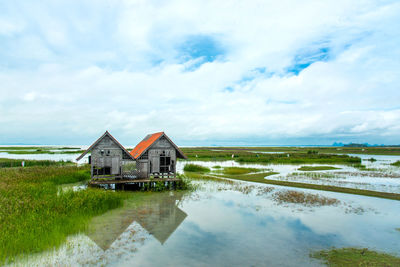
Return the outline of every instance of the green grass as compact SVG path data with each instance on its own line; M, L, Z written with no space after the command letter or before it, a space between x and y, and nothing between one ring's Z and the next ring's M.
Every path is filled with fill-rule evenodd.
M96 189L90 189L78 191L67 190L63 191L58 187L62 184L84 181L90 178L88 167L73 167L40 167L18 168L0 168L0 264L13 261L16 256L39 252L59 246L65 241L68 235L74 234L85 230L91 218L108 210L122 205L126 194L122 192L113 192Z
M255 172L259 172L261 170L256 168L252 168L234 167L224 167L222 171L223 174L230 175L238 175L251 173Z
M315 253L310 254L311 257L323 260L328 266L336 267L340 267L367 266L400 266L400 258L389 254L372 251L365 248L364 249L354 248L344 248L340 249L323 250Z
M25 167L40 166L57 166L76 165L72 162L70 161L66 161L60 160L62 161L42 160L34 160L14 159L0 158L0 168L16 167L20 167L22 166L22 162L25 162Z
M206 172L210 172L210 169L206 167L200 165L192 164L186 164L184 167L184 171L189 172L199 172L203 173Z
M341 169L336 167L330 166L301 166L303 167L298 168L298 170L303 171L317 171L326 170L330 170Z
M395 166L400 167L400 161L397 161L391 164L391 165Z
M285 153L281 154L275 154L255 153L250 150L247 150L243 148L220 148L216 150L208 148L183 148L183 152L192 160L211 161L217 161L234 160L240 163L278 164L343 164L353 165L362 163L360 157L351 157L347 155L313 153L309 153L306 151Z
M81 148L71 147L53 147L49 146L37 147L33 146L29 147L14 147L10 146L12 147L0 147L0 152L5 152L9 154L72 154L83 153L84 150L79 149Z
M295 153L323 154L358 154L381 155L400 155L400 146L392 147L331 147L326 147L210 147L182 148L184 153L190 153L195 152L201 155L201 151L208 150L221 150L225 153L231 156L233 152L243 151L244 152L262 152Z

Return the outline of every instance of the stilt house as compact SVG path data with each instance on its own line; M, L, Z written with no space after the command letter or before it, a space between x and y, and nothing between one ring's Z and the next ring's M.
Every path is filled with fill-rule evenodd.
M117 178L122 177L124 173L123 168L128 162L135 163L135 158L107 131L97 140L83 153L76 159L78 161L84 157L89 151L92 154L89 157L89 164L91 164L91 178L109 177L109 176Z
M168 177L176 175L176 162L177 158L188 159L183 153L171 140L164 132L157 132L159 133L148 134L129 154L136 160L137 172L139 178L146 178L151 176L156 177Z
M130 153L107 131L97 140L83 153L75 160L80 161L87 153L91 152L89 159L89 164L91 164L91 178L100 178L107 177L115 179L129 179L140 178L145 179L151 176L155 178L176 178L176 162L177 158L187 159L183 153L168 137L164 132L160 132L147 135Z

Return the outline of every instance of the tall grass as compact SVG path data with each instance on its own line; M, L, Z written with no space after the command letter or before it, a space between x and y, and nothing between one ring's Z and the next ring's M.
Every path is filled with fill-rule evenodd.
M400 161L397 161L391 164L391 165L395 166L400 167Z
M238 175L251 173L255 172L259 172L263 170L262 169L252 168L234 167L224 167L222 171L223 174L230 175Z
M13 261L16 256L45 250L61 245L68 235L84 231L91 217L102 213L112 208L120 206L125 196L123 193L109 192L97 189L92 189L77 191L63 191L59 189L58 185L86 180L90 178L90 174L87 168L77 167L33 167L29 168L0 168L0 264Z
M71 161L66 161L60 160L62 161L44 160L32 160L16 159L0 158L0 168L16 167L20 167L22 166L22 162L24 162L25 167L38 166L58 166L73 165L75 164Z
M210 169L206 167L200 165L192 164L186 164L184 167L184 171L191 172L202 172L202 173L206 172L210 172Z
M346 155L314 153L309 153L306 151L275 154L256 153L242 148L223 148L216 150L205 148L183 148L184 153L192 160L202 160L207 161L212 160L216 161L233 160L244 163L279 164L308 164L312 163L329 164L360 164L362 160L358 157L354 157Z

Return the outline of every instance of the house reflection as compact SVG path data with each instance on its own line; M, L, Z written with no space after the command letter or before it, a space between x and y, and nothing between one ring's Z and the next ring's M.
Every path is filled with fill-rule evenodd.
M136 221L139 224L150 234L154 236L163 245L166 241L184 220L188 215L177 206L185 193L179 192L167 192L165 193L157 193L145 196L143 201L135 201L129 202L122 208L110 211L93 219L90 224L87 235L100 247L104 250L109 249L116 239L124 233L131 224Z

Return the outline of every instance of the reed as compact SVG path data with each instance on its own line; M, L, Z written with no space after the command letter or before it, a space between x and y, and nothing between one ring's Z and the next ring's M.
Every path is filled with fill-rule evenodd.
M121 192L113 192L96 189L90 189L77 191L60 189L58 185L83 181L91 178L87 167L69 167L41 167L19 168L0 168L0 264L13 262L16 256L38 252L57 247L65 241L67 236L86 230L88 223L91 218L108 210L122 205L125 194Z

